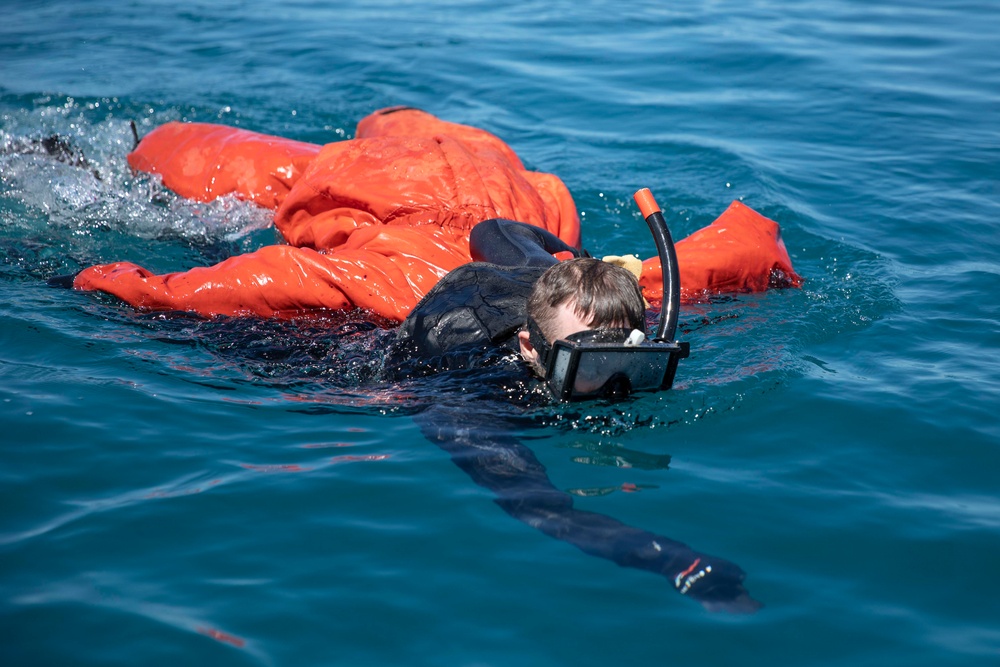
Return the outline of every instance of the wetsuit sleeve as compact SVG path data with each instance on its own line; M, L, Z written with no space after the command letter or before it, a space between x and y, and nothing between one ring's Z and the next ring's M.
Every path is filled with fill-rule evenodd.
M483 401L477 401L477 406L436 404L416 417L424 435L451 455L453 461L478 484L495 492L497 504L509 515L550 536L567 542L588 554L610 560L621 566L641 569L665 576L676 590L687 597L695 599L708 609L743 613L755 611L761 604L751 598L742 584L745 574L739 566L727 560L698 552L678 541L627 525L608 516L575 508L572 496L554 486L534 454L513 435L517 427L478 406Z
M511 267L545 267L558 263L553 254L559 252L571 252L574 257L589 256L585 252L571 246L547 230L528 224L499 218L482 221L474 227L470 235L470 254L474 261L486 262Z

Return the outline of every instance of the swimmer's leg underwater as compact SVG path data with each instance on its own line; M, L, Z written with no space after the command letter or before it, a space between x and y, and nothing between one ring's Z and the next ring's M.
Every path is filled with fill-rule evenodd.
M441 401L416 416L416 420L425 436L448 453L454 462L479 485L494 492L497 504L509 515L550 536L573 545L587 554L610 560L621 566L644 570L664 576L678 592L701 603L708 610L751 614L763 605L751 597L743 585L745 573L739 566L727 560L699 552L678 541L627 525L608 516L575 508L571 495L555 487L533 452L514 437L519 425L512 420L499 417L494 410L467 404L451 404Z

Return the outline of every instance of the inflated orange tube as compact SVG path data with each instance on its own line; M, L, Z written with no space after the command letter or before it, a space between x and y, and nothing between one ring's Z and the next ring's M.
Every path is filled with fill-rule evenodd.
M723 292L760 292L772 287L800 287L803 279L794 271L777 223L738 201L733 201L726 211L710 225L677 242L675 246L679 269L682 301L698 301ZM662 276L659 257L644 260L640 283L647 301L658 302L662 299Z
M199 201L208 201L231 194L266 208L277 208L294 184L319 152L321 146L215 124L168 122L147 134L127 159L132 169L161 175L164 185L183 197Z
M187 311L207 316L222 315L232 316L289 317L328 310L363 309L386 319L401 321L422 297L445 273L470 260L462 244L440 231L428 233L423 230L402 228L388 229L371 228L358 233L349 244L333 253L324 254L311 249L286 246L268 246L255 252L233 257L213 266L195 268L185 272L157 275L134 264L125 262L89 267L75 277L74 288L105 291L141 309Z

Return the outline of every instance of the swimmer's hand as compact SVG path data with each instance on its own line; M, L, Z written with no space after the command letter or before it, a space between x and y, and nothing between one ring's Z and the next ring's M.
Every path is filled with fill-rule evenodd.
M602 258L602 261L625 269L634 275L637 281L641 279L643 267L642 261L636 255L630 254L621 256L609 255ZM649 308L649 302L644 298L645 307Z
M673 575L668 577L678 592L699 602L709 611L747 614L755 612L764 605L751 597L742 583L745 577L743 570L733 563L720 558L700 555L690 565Z
M641 278L643 265L641 260L634 254L619 256L609 255L602 258L604 262L624 268L634 275L637 280Z
M47 286L52 287L70 289L74 288L74 283L76 276L81 272L77 272L72 274L53 276L47 280Z

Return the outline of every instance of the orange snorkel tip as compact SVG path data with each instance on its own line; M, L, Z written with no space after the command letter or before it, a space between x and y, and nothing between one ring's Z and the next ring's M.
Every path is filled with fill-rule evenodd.
M654 198L649 188L643 188L634 193L634 199L637 204L644 219L655 213L660 212L660 208Z
M655 340L669 342L673 342L678 318L680 295L680 280L676 254L673 241L663 215L649 188L643 188L634 193L634 198L655 240L660 261L663 284L660 318Z

